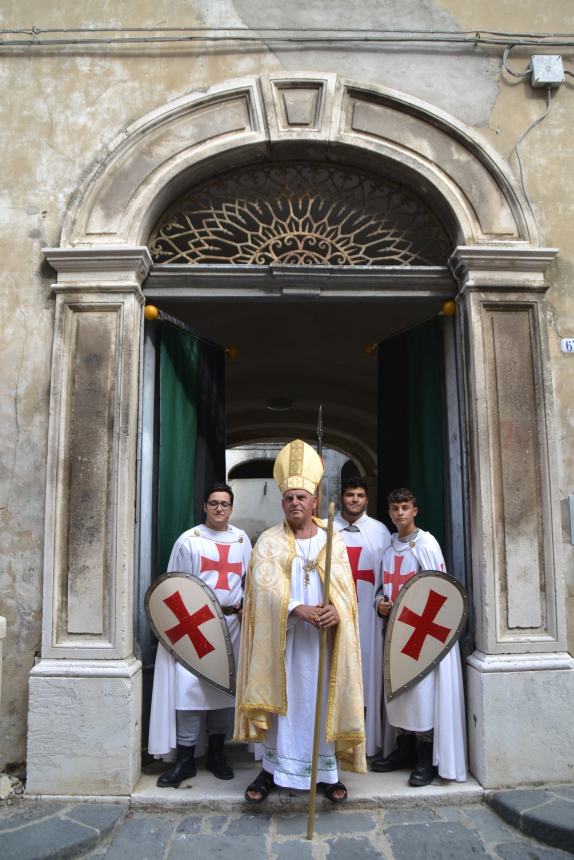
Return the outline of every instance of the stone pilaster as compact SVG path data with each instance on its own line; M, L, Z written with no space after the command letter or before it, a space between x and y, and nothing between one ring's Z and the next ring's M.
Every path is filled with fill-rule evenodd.
M6 635L6 619L0 615L0 703L1 701L2 672L2 661L3 641Z
M469 463L469 499L472 555L472 582L477 650L467 660L467 699L470 768L485 788L534 781L569 781L568 758L559 752L574 746L574 730L567 703L574 696L574 660L566 653L564 585L561 564L552 411L552 399L544 313L545 271L557 251L517 245L496 247L458 247L451 263L459 281L460 332L463 345Z
M46 794L129 794L140 773L141 665L133 656L134 525L139 362L142 295L141 286L151 263L146 248L47 249L46 258L58 272L52 371L49 438L48 443L42 658L30 676L27 792Z

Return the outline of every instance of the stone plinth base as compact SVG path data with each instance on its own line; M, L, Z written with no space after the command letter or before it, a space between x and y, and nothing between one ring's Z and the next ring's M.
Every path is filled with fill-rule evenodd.
M141 662L134 659L125 661L93 661L43 660L30 672L28 733L27 793L47 795L129 795L139 778L141 769Z
M574 722L572 718L572 703L574 699L574 661L568 654L488 655L476 651L467 661L467 697L469 764L471 772L485 789L541 783L564 783L574 781Z

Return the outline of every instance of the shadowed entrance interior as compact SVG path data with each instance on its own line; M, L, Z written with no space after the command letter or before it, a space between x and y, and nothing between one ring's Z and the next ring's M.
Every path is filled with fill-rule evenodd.
M356 165L312 159L249 164L202 180L168 205L153 227L147 243L155 264L143 288L148 299L202 337L226 348L225 419L227 447L302 438L314 443L319 404L323 406L324 444L360 464L369 486L372 514L383 515L385 506L377 508L377 494L383 498L390 486L378 486L378 476L404 484L421 476L398 441L409 436L407 424L416 419L413 412L386 406L386 393L404 387L399 347L397 362L380 362L378 345L437 318L445 298L454 295L454 283L446 265L452 249L445 210L434 211L420 186L411 187L394 174L382 175ZM441 527L446 513L442 482L425 488L427 508L439 513ZM425 358L425 364L436 368L441 390L444 373L442 331L438 330L436 346ZM164 571L154 569L153 536L147 552L141 554L140 586ZM443 404L442 400L433 416L433 435L441 439ZM443 478L442 450L435 444L432 454L437 473ZM411 366L409 385L413 401L422 396ZM391 421L396 435L379 435L378 426ZM429 425L430 417L417 419L422 427ZM151 641L142 649L151 656ZM153 358L146 358L146 367L153 367ZM144 674L151 661L144 658Z
M416 300L406 298L371 301L287 301L283 299L264 301L154 301L160 308L193 329L199 335L230 350L226 363L225 403L226 447L301 437L314 444L319 403L323 405L324 443L349 455L362 465L370 488L371 512L376 515L377 475L401 475L400 458L405 452L381 447L378 426L389 402L388 419L394 427L395 439L408 438L408 427L403 423L413 418L392 406L394 400L383 390L396 391L408 382L390 377L384 368L380 375L376 344L391 344L398 333L409 330L416 339L417 328L423 331L428 320L436 320L444 300L442 296ZM146 619L140 616L139 636L144 662L144 699L148 701L153 667L154 644L146 630ZM442 378L444 364L440 342L437 350L426 355L425 365L437 367ZM433 450L433 466L442 474L442 450ZM435 500L444 519L446 512L441 486ZM149 570L140 573L150 581L164 570L153 570L153 562ZM414 472L405 466L402 483L407 483ZM401 354L395 356L400 374ZM279 402L283 404L281 412L272 407ZM391 488L386 486L379 491L384 494ZM163 323L149 323L150 328ZM409 356L404 355L405 368Z

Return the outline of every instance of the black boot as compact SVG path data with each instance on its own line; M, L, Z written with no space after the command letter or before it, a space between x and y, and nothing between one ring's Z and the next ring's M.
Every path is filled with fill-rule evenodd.
M432 765L433 753L433 742L421 741L417 739L416 743L417 751L417 764L415 769L411 774L409 780L409 785L416 787L421 787L430 784L436 775L438 769Z
M212 772L217 779L228 780L234 778L234 772L227 762L223 751L225 739L225 734L214 734L209 736L208 741L208 750L205 765L206 769Z
M412 767L417 763L416 744L416 737L412 734L399 734L396 745L393 751L386 757L381 756L371 762L371 770L377 772L389 772L404 768L408 768Z
M172 767L159 776L157 782L157 786L162 787L173 787L177 788L183 780L191 778L196 775L196 769L194 761L194 746L189 747L178 744L176 761Z

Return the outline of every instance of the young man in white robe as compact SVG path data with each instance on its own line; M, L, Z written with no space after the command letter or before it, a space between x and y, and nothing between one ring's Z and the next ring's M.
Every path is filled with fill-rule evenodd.
M178 663L163 646L159 643L155 665L150 720L148 752L157 757L173 757L173 751L178 750L175 764L157 779L159 787L178 787L182 781L196 776L195 749L207 731L208 742L205 766L219 779L232 779L234 774L224 755L224 741L233 724L234 697L202 681ZM251 543L245 532L228 524L233 508L233 492L228 485L217 483L207 490L204 501L205 523L184 532L175 543L168 563L168 572L192 573L199 577L211 588L222 608L237 663L240 637L240 611L243 594L243 579L246 572L251 551Z
M381 709L383 666L382 635L383 618L373 611L375 596L382 583L383 554L390 542L390 534L386 526L366 513L368 502L367 483L357 475L343 482L341 490L341 510L336 513L334 524L346 545L358 602L363 685L365 712L366 754L373 757L383 747Z
M356 597L345 546L336 531L333 535L329 604L323 602L323 583L327 537L325 524L314 516L317 504L316 489L324 470L320 459L310 446L298 439L283 448L276 459L274 477L283 495L284 522L264 532L255 545L246 584L236 706L235 739L261 745L263 769L245 792L246 801L260 804L274 786L310 789L317 678L321 629L329 630L316 784L333 803L342 803L348 792L338 776L337 759L346 768L365 773L363 701Z
M372 762L371 769L380 772L388 772L404 768L413 768L409 778L409 785L417 787L428 785L438 773L441 778L459 781L466 781L466 746L465 713L461 664L458 642L442 659L434 670L410 689L386 704L387 719L398 731L397 745L389 755ZM388 616L402 586L419 571L428 570L445 571L445 562L439 545L433 535L416 527L415 520L418 510L415 495L408 488L398 488L388 495L389 515L397 530L391 537L391 543L384 554L383 584L376 602L376 610L381 617Z

